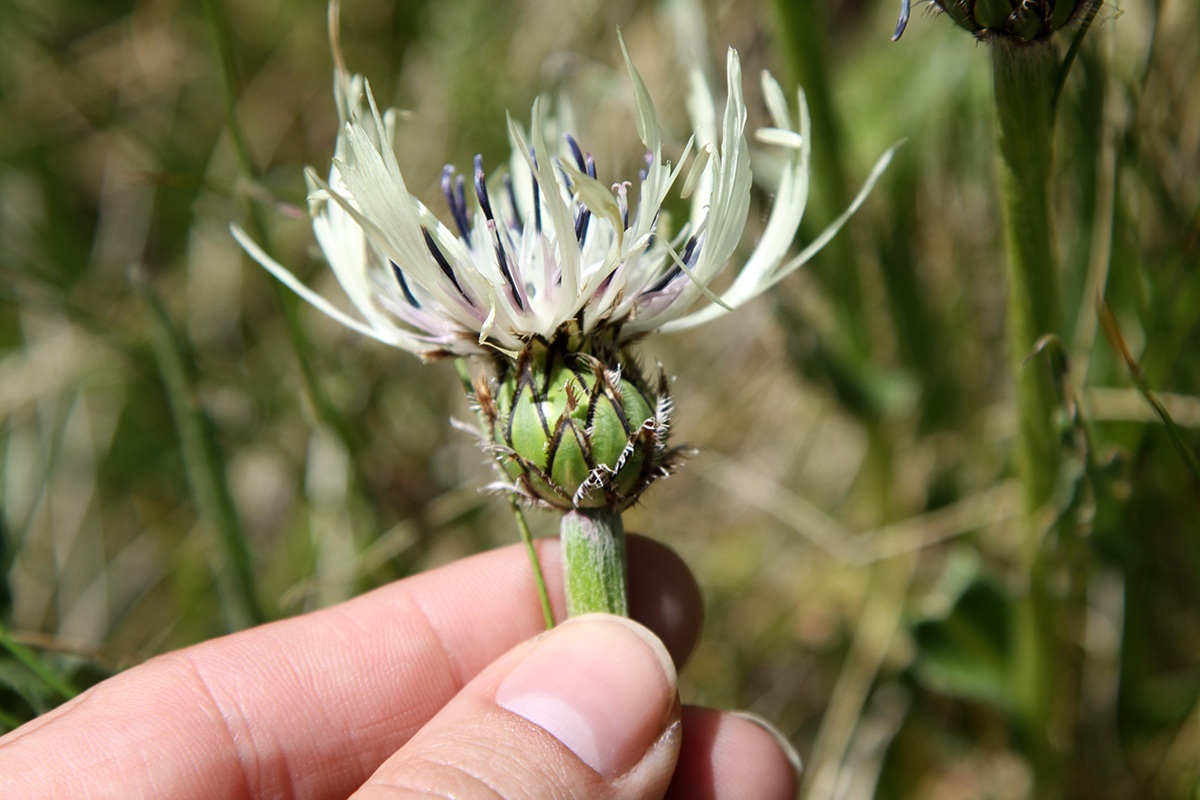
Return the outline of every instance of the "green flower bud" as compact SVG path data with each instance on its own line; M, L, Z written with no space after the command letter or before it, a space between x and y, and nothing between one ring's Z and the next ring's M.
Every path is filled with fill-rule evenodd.
M670 473L676 453L666 449L670 403L663 377L652 387L628 353L618 350L605 338L575 336L562 332L550 341L534 338L513 361L502 362L497 379L490 385L477 385L476 396L499 462L516 492L536 504L561 509L609 509L617 512L632 504L653 480Z

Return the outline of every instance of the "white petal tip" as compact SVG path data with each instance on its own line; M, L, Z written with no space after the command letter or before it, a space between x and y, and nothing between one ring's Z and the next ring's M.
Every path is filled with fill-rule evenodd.
M799 150L803 147L804 139L800 134L794 131L777 128L759 128L755 134L755 139L761 143L790 149Z

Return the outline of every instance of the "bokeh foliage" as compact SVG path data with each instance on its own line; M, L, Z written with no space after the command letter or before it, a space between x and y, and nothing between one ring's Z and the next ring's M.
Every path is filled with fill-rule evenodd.
M441 164L505 158L504 112L523 118L535 94L569 94L604 179L628 177L641 159L614 31L620 26L678 146L686 139L684 63L738 47L750 78L763 66L806 87L814 118L814 182L807 236L837 214L882 149L907 139L885 180L842 237L771 297L690 335L654 341L650 351L675 377L679 437L703 453L628 515L626 526L670 541L695 568L709 601L705 639L684 676L685 700L759 711L786 730L807 760L810 797L1026 797L1034 791L1026 744L1010 719L1010 606L1028 579L1019 569L1019 492L1012 481L1013 385L1004 351L1003 259L987 54L947 20L916 15L902 41L890 45L892 3L738 0L705 3L703 28L683 2L345 0L342 34L351 68L368 74L378 97L409 110L398 155L413 188L437 209ZM101 3L88 0L14 0L0 5L0 726L15 726L124 665L261 619L295 614L516 536L505 502L476 491L491 475L471 441L445 421L470 417L454 373L361 339L302 306L241 255L226 231L232 219L256 228L281 260L336 297L303 218L303 165L325 170L335 131L323 0ZM1050 517L1064 515L1072 532L1058 552L1052 625L1069 655L1060 742L1070 797L1193 797L1200 775L1200 488L1098 323L1097 295L1106 298L1126 343L1194 454L1200 441L1200 11L1191 0L1150 0L1102 8L1059 99L1054 218L1069 324L1062 347L1064 465ZM752 117L763 120L757 87L747 80ZM534 528L552 534L555 521L533 515Z

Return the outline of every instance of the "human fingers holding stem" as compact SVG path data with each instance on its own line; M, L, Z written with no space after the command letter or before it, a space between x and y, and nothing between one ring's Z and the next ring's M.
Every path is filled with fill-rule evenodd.
M524 554L518 546L493 551L393 584L332 608L218 639L151 660L95 687L75 700L0 739L0 797L20 798L343 798L360 787L358 798L404 797L432 791L467 797L791 797L795 786L794 771L767 729L719 711L679 708L674 674L697 640L702 612L695 581L674 552L645 538L630 538L631 613L649 627L605 616L582 618L544 634ZM543 542L540 554L550 576L559 574L557 543ZM551 577L551 596L561 609L561 589Z

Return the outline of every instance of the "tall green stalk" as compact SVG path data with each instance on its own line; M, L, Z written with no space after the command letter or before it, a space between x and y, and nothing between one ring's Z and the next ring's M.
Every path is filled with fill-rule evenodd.
M1033 355L1043 337L1063 338L1059 272L1054 253L1050 185L1053 164L1054 110L1066 69L1099 5L1098 0L956 0L952 3L933 0L933 5L989 46L992 61L998 158L997 163L1007 258L1007 300L1008 356L1014 382L1017 423L1013 463L1022 487L1022 527L1019 565L1021 585L1012 602L1009 671L1011 706L1036 775L1036 797L1058 797L1065 789L1063 752L1069 740L1074 704L1069 694L1076 687L1070 651L1056 633L1055 623L1079 601L1058 596L1053 586L1056 547L1070 544L1069 520L1053 502L1061 466L1061 443L1057 421L1061 402L1045 358ZM1071 24L1081 29L1065 61L1060 61L1052 36ZM906 2L897 38L907 15Z
M1026 362L1037 340L1045 334L1060 334L1061 319L1059 277L1052 244L1049 180L1052 166L1053 128L1053 96L1057 63L1053 46L1048 42L1015 45L996 40L991 47L993 69L999 157L998 165L1007 254L1007 321L1011 363L1015 378L1018 416L1017 469L1024 486L1024 499L1026 515L1033 515L1051 497L1058 468L1058 443L1053 422L1057 402L1049 375L1033 361ZM1036 542L1027 542L1027 549L1036 549Z
M864 257L853 236L840 236L831 241L811 265L834 312L835 326L823 334L817 346L821 355L806 353L795 359L802 375L823 372L844 408L862 418L870 447L862 483L879 510L881 521L890 517L894 445L878 383L871 376L879 360L877 342L872 340L871 327L861 323L863 310L870 302L864 283ZM843 132L842 115L828 68L828 43L832 30L827 20L828 8L818 0L774 0L773 11L778 28L778 46L787 65L790 81L803 89L811 114L813 139L822 155L812 162L813 220L814 230L820 230L838 210L847 206L852 195L846 164L847 139ZM786 299L780 299L779 312L787 328L809 324ZM909 319L919 314L920 308L907 308L899 325L911 328Z
M1060 460L1055 418L1058 403L1050 377L1041 360L1029 358L1039 337L1061 333L1059 276L1052 246L1050 184L1053 137L1053 102L1057 64L1056 53L1050 41L1019 44L997 39L991 44L998 143L998 168L1007 254L1007 316L1010 363L1015 383L1017 426L1015 467L1023 488L1024 529L1021 550L1021 575L1028 582L1013 604L1012 673L1015 710L1029 742L1041 796L1050 796L1055 790L1055 711L1065 705L1054 702L1061 652L1052 629L1053 603L1047 586L1044 542L1047 517L1042 513L1054 491Z

